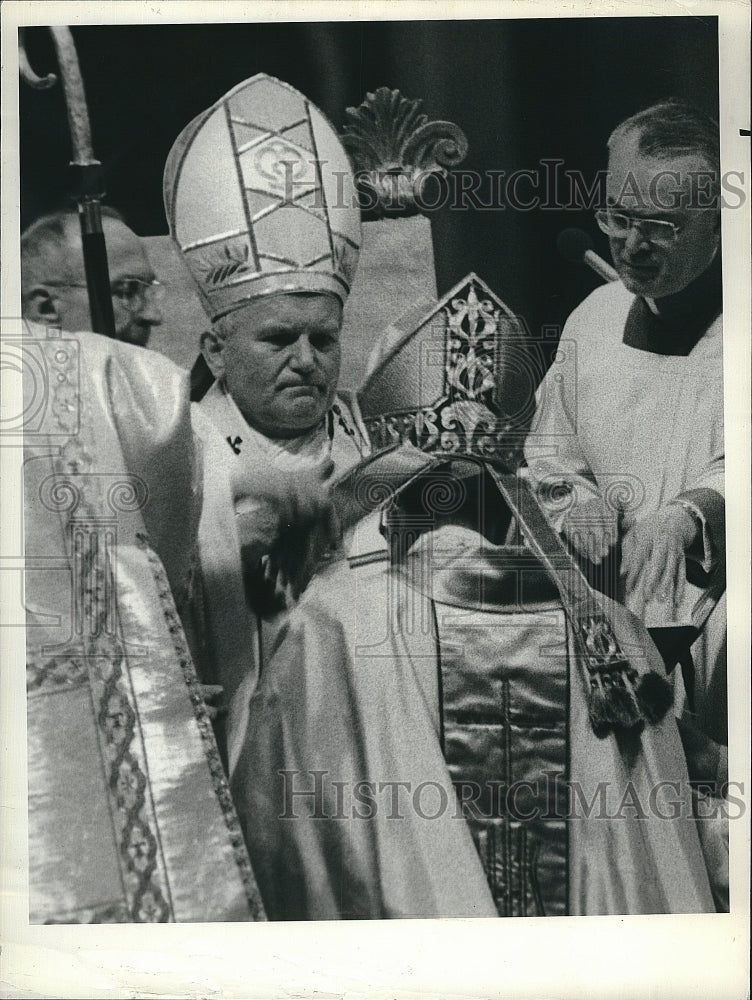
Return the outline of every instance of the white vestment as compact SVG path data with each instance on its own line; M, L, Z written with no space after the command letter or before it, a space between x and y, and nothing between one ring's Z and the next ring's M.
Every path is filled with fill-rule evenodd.
M536 416L524 450L531 473L552 522L559 528L566 516L575 525L579 506L599 496L605 500L607 516L619 511L619 532L623 542L635 525L677 499L694 513L702 526L702 542L689 558L704 575L699 587L685 578L680 591L663 600L644 592L641 578L628 588L622 573L615 591L617 597L649 627L696 625L724 587L715 573L723 559L724 520L702 502L703 491L711 490L724 497L724 478L722 316L716 317L687 356L659 355L623 343L625 323L635 297L618 281L595 290L569 317L554 361L538 391ZM726 694L725 645L725 595L709 617L703 633L692 648L696 671L695 690L699 724L711 738L725 742ZM556 486L565 483L572 485L574 505L556 498ZM587 533L586 519L579 527Z
M204 504L199 530L199 546L204 598L204 677L222 685L227 708L226 737L229 770L232 774L244 735L249 703L263 662L264 652L277 628L276 622L261 630L261 621L247 603L236 520L235 485L239 471L244 468L251 478L262 479L265 467L303 471L321 468L331 459L334 479L359 462L371 450L355 404L337 396L322 425L299 438L271 440L249 426L221 381L215 383L200 403L194 406L194 426L203 440L204 481ZM252 504L244 497L242 511L253 514Z
M357 526L356 553L318 573L290 615L252 700L247 738L233 778L233 794L270 919L535 916L558 912L576 915L713 911L713 903L691 809L688 777L675 721L670 712L659 724L646 726L630 753L612 736L596 738L587 715L587 677L574 652L561 604L556 597L521 607L513 586L504 598L504 568L525 553L490 545L469 529L447 525L418 539L401 571L390 569L384 543L370 517ZM554 774L570 785L574 805L550 817L548 799L541 810L506 811L475 831L455 797L456 764L472 789L531 787L540 794ZM621 607L603 600L616 633L637 671L664 671L659 655L640 623ZM479 770L462 769L471 757Z
M30 325L24 349L27 401L24 449L29 815L29 914L31 923L220 921L262 919L264 915L179 616L188 598L201 496L190 417L187 374L160 355L92 333L63 334Z

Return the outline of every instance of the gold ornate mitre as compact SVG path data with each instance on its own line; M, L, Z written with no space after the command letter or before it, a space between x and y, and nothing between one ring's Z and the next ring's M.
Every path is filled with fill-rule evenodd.
M360 244L360 210L349 160L335 130L319 109L290 85L260 73L237 86L191 122L178 137L168 157L164 178L165 208L171 234L197 284L207 313L213 321L262 295L289 292L316 292L333 294L345 303L356 269Z
M358 395L361 410L374 450L407 441L428 453L501 459L509 468L518 466L528 410L535 397L531 365L525 353L528 338L522 322L475 273L470 273L425 313L405 318L404 330L375 364Z

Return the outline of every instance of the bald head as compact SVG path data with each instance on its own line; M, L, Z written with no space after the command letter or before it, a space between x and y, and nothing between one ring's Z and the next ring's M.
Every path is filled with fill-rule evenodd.
M39 219L21 235L22 308L25 318L70 332L91 329L91 324L78 216L73 212L60 212ZM116 335L118 339L143 346L147 343L152 327L161 323L162 318L150 286L155 277L139 240L115 211L104 208L102 221L108 259Z

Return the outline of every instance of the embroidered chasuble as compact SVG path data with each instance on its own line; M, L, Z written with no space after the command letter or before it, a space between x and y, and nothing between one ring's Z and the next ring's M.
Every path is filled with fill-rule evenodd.
M32 327L24 349L34 363L28 366L27 401L39 400L40 384L50 389L41 406L28 408L24 435L29 786L29 867L30 919L32 923L222 921L264 919L264 914L177 609L189 600L192 556L201 501L189 416L187 376L159 355L93 334L64 335Z
M251 701L245 738L232 778L233 792L267 912L272 919L590 914L713 911L713 902L692 811L687 772L661 659L644 627L625 609L593 594L525 483L516 476L520 442L498 386L508 346L520 332L506 306L473 274L446 295L387 357L358 398L373 442L390 446L354 470L333 493L348 485L360 513L345 555L321 568L282 626ZM428 347L437 364L413 365Z
M199 542L206 635L208 639L202 663L202 680L222 685L228 710L225 722L228 768L232 774L245 731L249 699L284 615L268 615L263 621L256 612L255 592L260 577L245 579L236 519L240 515L261 519L266 516L262 508L253 504L253 497L243 497L237 510L235 482L242 468L246 470L246 479L262 478L268 466L305 473L332 466L331 478L338 477L371 451L354 400L337 397L323 424L300 438L271 440L250 427L221 382L216 382L193 410L200 420L194 420L202 439L204 471L204 502L199 531Z
M246 739L233 779L233 792L267 911L271 919L509 916L713 911L713 904L692 814L688 778L675 722L670 715L629 739L595 736L587 713L588 679L573 647L571 630L555 587L527 548L492 545L470 528L450 524L421 534L399 565L391 564L375 515L358 525L351 556L319 573L288 618L251 703ZM618 605L603 602L617 637L637 672L664 671L660 658L640 622Z

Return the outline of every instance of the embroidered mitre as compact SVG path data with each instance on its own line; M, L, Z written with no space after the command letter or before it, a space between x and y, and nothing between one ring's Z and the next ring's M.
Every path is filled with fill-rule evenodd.
M319 109L290 85L260 73L235 87L187 126L173 145L164 172L164 199L170 233L197 284L204 308L213 321L245 305L248 301L268 294L304 292L333 294L345 303L355 273L360 248L360 211L349 159L334 129Z
M521 379L519 374L532 366L521 363L528 339L522 323L480 278L471 272L424 314L412 317L386 354L375 365L359 394L360 408L375 450L407 440L429 453L501 458L509 468L518 465L522 439L521 426L533 389Z

